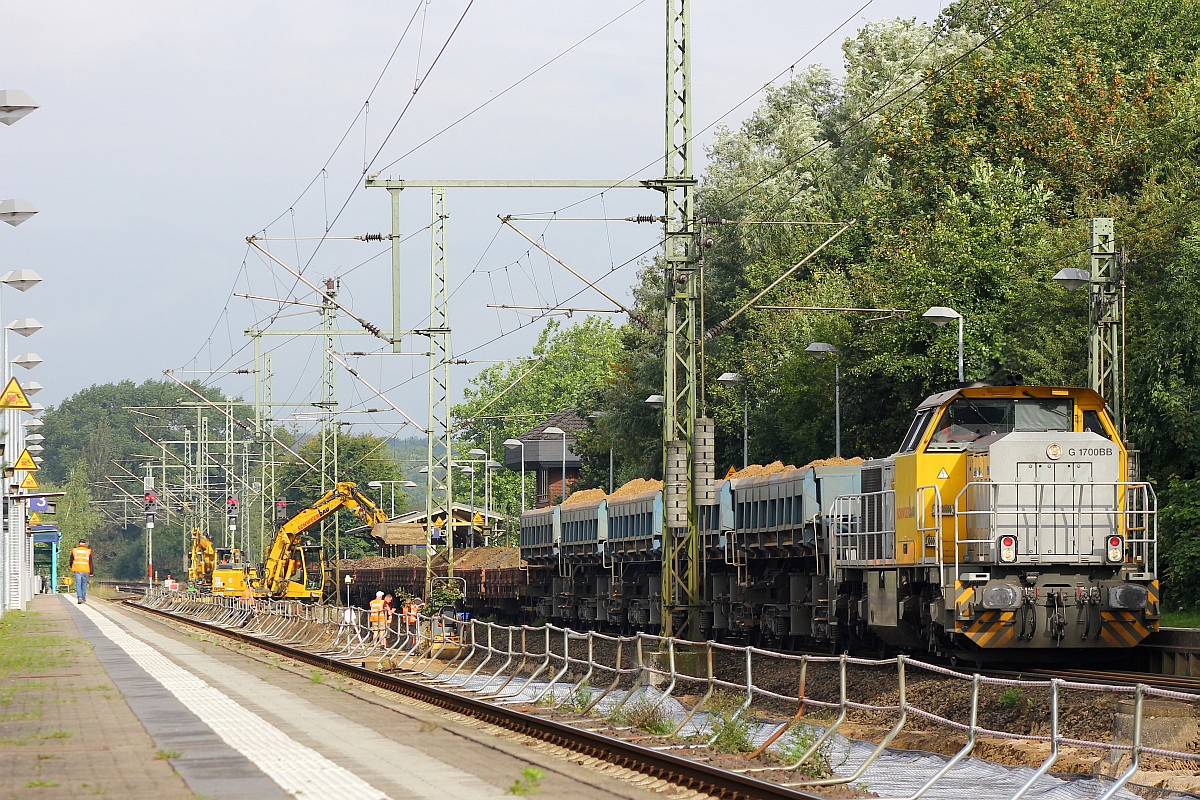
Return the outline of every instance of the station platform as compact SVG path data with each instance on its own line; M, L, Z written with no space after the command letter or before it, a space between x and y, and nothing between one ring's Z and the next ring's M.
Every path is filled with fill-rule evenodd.
M178 798L304 798L315 799L500 798L530 765L542 769L541 796L579 799L663 797L638 786L536 751L521 742L451 721L438 711L226 639L207 635L98 598L79 606L72 595L38 595L20 620L5 619L37 653L0 659L0 798L75 798L90 796L171 800Z

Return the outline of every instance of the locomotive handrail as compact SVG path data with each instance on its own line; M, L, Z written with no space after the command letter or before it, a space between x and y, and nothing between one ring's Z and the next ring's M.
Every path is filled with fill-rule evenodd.
M1149 483L1125 481L1086 483L1051 481L969 481L955 496L955 575L960 574L969 545L978 545L981 555L974 563L996 564L995 548L1002 515L1012 518L1012 529L1032 548L1024 555L1035 555L1041 558L1075 558L1077 563L1091 563L1096 548L1086 549L1080 546L1081 531L1090 532L1094 544L1101 534L1120 533L1135 563L1140 560L1150 571L1157 573L1157 499ZM1048 529L1070 532L1071 546L1043 551L1043 533ZM987 517L982 536L970 535L975 521ZM1002 489L1012 489L1011 504L1001 506L1000 495ZM1057 503L1054 495L1070 492L1070 505ZM984 508L966 508L967 501L978 506L981 494L986 494ZM1036 502L1022 505L1021 498L1033 494ZM1091 505L1084 503L1086 490L1090 490ZM1104 503L1106 491L1111 491L1111 503ZM1146 532L1141 536L1130 536L1133 531Z

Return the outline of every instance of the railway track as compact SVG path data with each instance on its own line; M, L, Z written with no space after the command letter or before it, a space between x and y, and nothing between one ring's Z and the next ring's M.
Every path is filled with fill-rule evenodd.
M615 765L681 788L721 798L820 800L819 796L751 776L733 772L683 756L579 727L577 722L563 722L487 702L411 679L381 672L253 636L249 634L138 604L129 598L124 603L136 611L158 616L281 655L444 710L459 714L578 753L608 765Z
M1052 678L1059 678L1076 682L1126 686L1141 684L1188 694L1200 695L1200 677L1167 675L1152 673L1121 671L1075 669L1034 669L1021 672L1024 677L1041 676ZM1018 673L1008 673L1010 677Z

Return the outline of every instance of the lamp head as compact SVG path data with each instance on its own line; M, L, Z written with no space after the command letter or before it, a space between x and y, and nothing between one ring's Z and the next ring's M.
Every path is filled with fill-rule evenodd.
M665 397L660 394L652 394L646 398L644 402L648 405L660 409L665 407Z
M932 307L922 314L923 318L927 319L939 327L951 322L961 319L961 314L952 308L939 306L937 307Z
M719 384L729 387L735 386L743 382L744 377L738 373L734 372L725 372L719 376L715 381Z
M823 359L829 356L839 354L839 349L831 344L823 342L812 342L804 349L818 359Z
M1059 283L1066 289L1071 291L1079 289L1090 284L1091 280L1091 275L1089 271L1078 268L1063 268L1053 276L1053 280Z

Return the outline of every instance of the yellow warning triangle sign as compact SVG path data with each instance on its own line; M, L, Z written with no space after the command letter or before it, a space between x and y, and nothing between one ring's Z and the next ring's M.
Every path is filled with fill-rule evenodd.
M40 469L27 449L24 449L21 454L14 464L14 470L35 471Z
M30 473L25 476L20 485L20 489L31 490L39 488L39 485L32 473Z
M36 512L32 512L28 520L28 525L36 525L41 523L41 516Z
M736 465L731 465L725 476L725 479L729 479L735 475L737 471Z
M0 396L0 408L7 409L22 409L27 410L31 408L31 404L25 392L14 377L10 379Z

